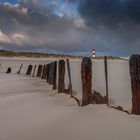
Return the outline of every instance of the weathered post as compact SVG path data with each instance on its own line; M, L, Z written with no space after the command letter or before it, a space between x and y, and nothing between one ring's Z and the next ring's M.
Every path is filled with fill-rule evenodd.
M29 65L27 70L26 75L31 75L32 69L32 65Z
M90 103L90 99L92 91L92 63L90 58L86 57L84 57L82 61L81 70L82 87L82 91L83 95L82 100L82 106L88 105Z
M132 114L140 115L140 55L132 55L130 58L129 65L130 63L130 70L131 80L132 96Z
M8 74L11 73L11 68L9 66L6 73Z
M46 68L47 74L46 78L47 76L47 84L49 81L49 74L50 64L47 64Z
M65 82L64 84L65 76L65 61L64 60L60 60L59 63L59 69L58 82L58 93L60 93L64 92L65 88Z
M107 56L104 57L105 73L105 77L106 89L106 98L107 106L109 106L109 102L108 91L108 71L107 60Z
M48 83L51 84L51 80L52 68L52 63L50 63L49 68L49 72Z
M41 77L42 71L42 67L43 69L42 65L40 65L38 66L37 77Z
M57 73L57 61L55 61L54 64L54 69L53 74L54 72L53 76L54 74L53 79L53 90L56 90L57 87L56 86Z
M36 66L35 64L34 68L32 77L34 77L35 76Z
M41 79L46 79L43 77L45 77L46 65L43 66L43 70L42 74Z
M23 66L23 64L21 64L19 71L17 72L19 75Z
M72 98L73 95L72 94L72 85L71 74L70 67L70 63L69 59L66 59L68 72L69 82L69 92Z
M52 63L54 62L50 63L49 74L49 84L52 85L53 85L54 72L54 63Z
M47 65L45 65L44 75L44 79L47 79Z

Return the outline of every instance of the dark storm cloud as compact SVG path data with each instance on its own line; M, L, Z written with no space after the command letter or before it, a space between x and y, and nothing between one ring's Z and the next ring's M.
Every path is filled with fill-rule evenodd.
M95 23L106 25L106 26L110 25L115 26L113 25L118 25L126 21L135 22L139 24L140 22L140 1L138 0L79 0L79 11L82 16L86 19L89 24L97 24Z
M140 53L140 5L140 1L138 0L77 0L77 1L73 0L69 0L69 2L73 2L76 3L78 2L78 8L79 12L83 19L85 19L86 25L94 31L98 37L99 41L103 42L102 47L100 45L95 47L99 50L108 52L108 54L116 54L127 55L133 53Z

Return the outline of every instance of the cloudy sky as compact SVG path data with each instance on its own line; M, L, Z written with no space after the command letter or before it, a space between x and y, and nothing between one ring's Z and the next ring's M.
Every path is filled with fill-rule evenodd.
M96 49L98 55L111 55L128 56L134 53L140 53L140 0L0 0L0 49L12 50L17 51L25 51L44 52L64 54L90 56L93 48Z

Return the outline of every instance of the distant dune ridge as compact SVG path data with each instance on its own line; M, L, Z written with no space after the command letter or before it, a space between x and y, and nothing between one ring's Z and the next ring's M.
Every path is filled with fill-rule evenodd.
M47 58L51 57L60 58L76 58L74 59L79 58L79 59L81 58L82 60L83 56L76 56L70 55L56 54L41 53L35 52L19 52L4 50L0 50L0 57L24 57L39 58ZM124 60L125 59L118 56L108 56L108 59L117 59L121 60L119 59L123 60L122 59ZM103 56L97 56L97 57L93 59L102 59L105 57Z

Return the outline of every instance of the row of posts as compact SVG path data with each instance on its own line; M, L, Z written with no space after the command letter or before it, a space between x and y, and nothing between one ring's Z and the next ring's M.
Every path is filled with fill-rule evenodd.
M131 82L132 98L132 114L140 115L140 55L139 55L135 54L137 55L132 55L129 60L130 72ZM82 62L81 74L82 76L82 81L83 97L83 105L87 105L89 103L89 99L92 92L91 93L92 85L91 83L92 79L92 63L90 58L84 58ZM108 100L108 79L107 62L107 57L104 57L105 71L106 87L106 93L107 105L109 105Z
M81 105L77 98L73 96L72 91L72 80L71 78L70 63L68 58L65 62L65 60L59 60L58 65L58 76L57 75L57 61L49 63L43 66L44 65L39 65L37 71L37 77L41 77L42 79L46 79L47 83L48 83L51 85L53 85L53 90L54 90L58 89L58 93L65 93L69 94L76 100L78 104L83 106L87 105L91 103L91 99L92 91L92 62L90 58L86 57L82 59L81 70L82 90L82 101ZM33 68L33 72L32 76L34 77L36 69L36 65L34 66L34 70L32 65L29 65L27 70L26 75L31 75ZM65 88L65 76L66 64L64 63L67 63L67 67L68 73L69 82L68 89ZM58 85L57 87L57 82L58 80ZM57 80L57 77L59 78ZM18 73L20 73L19 71ZM101 103L100 101L99 103ZM21 67L20 68L21 70Z
M132 114L135 114L140 115L140 55L132 55L130 58L129 62L130 66L131 86L132 86ZM91 59L92 58L84 57L82 61L81 67L81 71L82 89L82 106L88 105L90 103L92 91L92 63ZM57 61L44 65L39 65L38 68L37 73L37 77L41 77L42 79L46 79L48 84L53 85L53 90L56 90L57 88ZM58 93L61 93L66 92L65 85L65 60L59 60L58 67ZM106 86L106 104L109 105L108 100L108 78L107 61L107 57L104 58L105 70L105 76L106 82L105 80ZM35 76L35 72L37 67L35 64L34 68L34 70L32 65L29 65L28 69L27 70L26 75L31 75L31 73L33 68L33 75L31 76ZM67 67L69 67L68 71L69 75L71 91L70 95L71 93L72 95L72 88L71 77L69 60L67 60ZM18 72L19 74L22 67L22 64Z
M37 75L36 75L37 77L41 77L42 79L46 79L46 82L51 85L53 85L53 90L56 90L57 88L57 61L56 61L49 63L45 65L39 65L37 71ZM58 93L61 93L65 91L65 62L64 60L60 60L59 63L59 69L58 73L59 71L58 78ZM34 69L33 68L33 66L31 65L29 65L27 70L26 75L31 75L32 71L33 70L33 73L32 75L34 78L35 74L35 72L37 67L35 64ZM20 71L17 72L20 73Z

